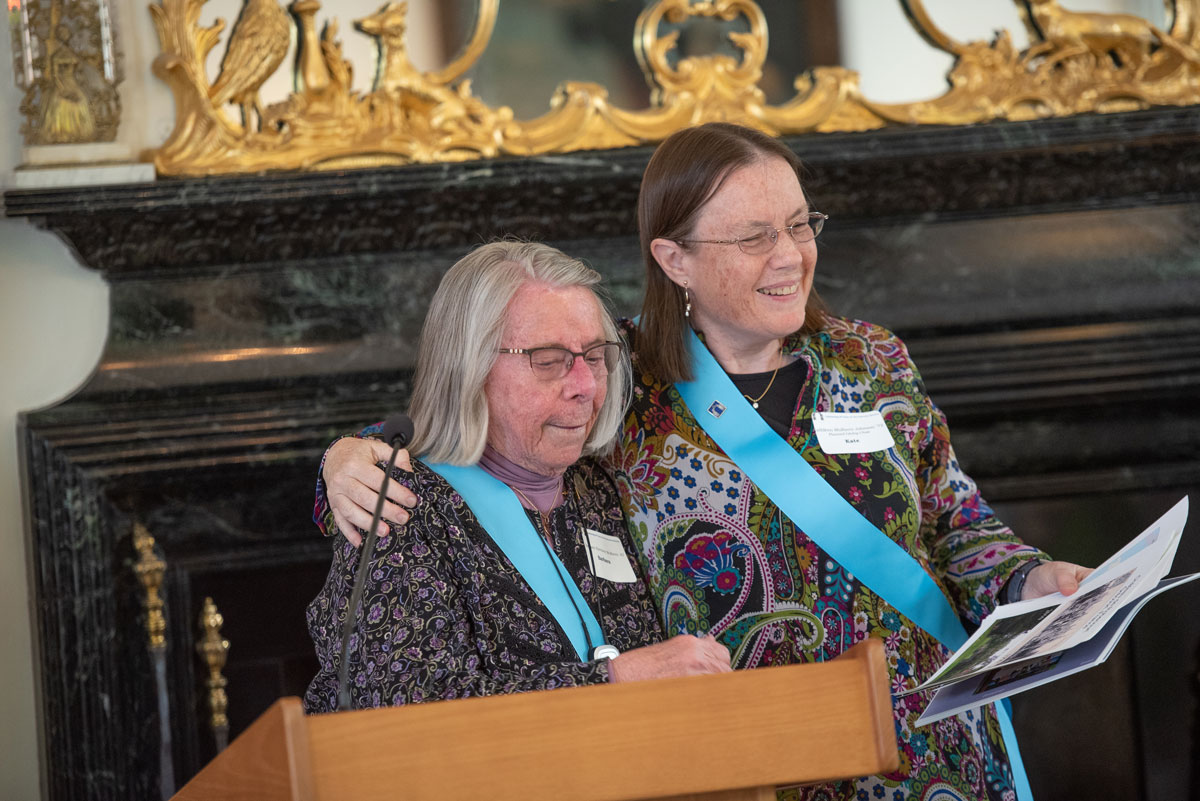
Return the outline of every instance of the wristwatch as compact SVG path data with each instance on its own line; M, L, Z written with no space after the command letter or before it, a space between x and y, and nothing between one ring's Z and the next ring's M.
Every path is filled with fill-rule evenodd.
M1036 558L1025 563L1011 574L1002 591L1003 603L1013 603L1021 600L1023 588L1030 572L1044 562Z

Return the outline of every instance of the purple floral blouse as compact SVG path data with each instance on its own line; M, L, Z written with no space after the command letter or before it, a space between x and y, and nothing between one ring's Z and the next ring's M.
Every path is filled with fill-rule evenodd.
M355 709L608 682L608 660L580 662L563 630L456 493L440 476L415 460L411 475L397 470L392 474L421 498L409 523L378 540L349 652L351 697ZM612 480L594 460L583 459L566 472L566 501L550 513L550 544L575 581L611 644L623 651L662 640L662 630L634 553ZM304 697L308 713L336 710L341 633L360 551L339 536L333 540L333 562L324 587L307 609L307 620L321 667ZM621 538L640 578L634 583L617 583L592 576L581 539L585 528ZM335 531L330 520L322 528Z

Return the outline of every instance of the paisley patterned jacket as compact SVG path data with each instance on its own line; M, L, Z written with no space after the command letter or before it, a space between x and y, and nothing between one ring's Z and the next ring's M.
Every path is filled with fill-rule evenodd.
M696 416L674 389L639 369L635 356L633 404L612 460L630 528L668 632L711 632L730 649L735 668L828 660L869 636L884 641L894 691L915 687L943 663L950 653L864 585L826 553L753 484L697 424ZM1030 559L1049 557L1021 542L998 520L955 459L945 418L930 399L903 343L888 330L863 322L833 318L818 335L789 338L784 349L807 364L807 378L797 400L787 441L847 501L913 557L930 574L965 621L976 624L997 604L997 595L1012 572ZM1012 799L1013 780L994 710L969 712L919 729L914 724L927 697L918 693L896 700L894 711L903 767L893 775L792 790L780 797L812 799ZM827 454L821 449L811 426L813 411L854 412L880 410L896 445L875 453ZM633 341L637 329L627 323L625 332Z

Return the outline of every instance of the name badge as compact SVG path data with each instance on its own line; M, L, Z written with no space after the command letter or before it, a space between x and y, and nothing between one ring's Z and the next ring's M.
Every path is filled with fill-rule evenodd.
M880 412L874 410L867 412L817 412L813 414L813 425L821 449L828 454L865 453L885 450L894 446L894 440Z
M588 551L590 562L596 576L617 583L634 583L638 578L624 550L623 544L619 538L589 529L585 529L584 544Z

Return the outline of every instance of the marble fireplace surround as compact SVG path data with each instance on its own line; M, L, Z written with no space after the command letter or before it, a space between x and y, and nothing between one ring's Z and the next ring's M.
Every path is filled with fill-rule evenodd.
M549 157L315 174L274 174L6 193L6 212L57 233L111 284L111 330L95 375L71 399L20 419L36 619L41 739L50 798L157 798L165 768L180 785L213 754L195 645L200 604L211 595L226 617L231 734L236 735L278 695L300 693L313 669L302 616L328 565L328 547L309 522L315 467L328 440L404 406L415 343L426 304L443 270L471 246L503 234L545 240L585 259L606 275L618 312L634 313L642 282L633 208L650 147ZM1096 564L1180 496L1200 484L1200 107L1024 123L806 136L786 140L808 164L807 190L816 208L832 216L822 240L817 287L837 312L888 325L906 338L933 396L948 414L959 456L1003 515L1030 540L1064 557ZM1058 689L1018 699L1017 723L1038 798L1180 798L1196 791L1197 659L1200 631L1186 587L1145 609L1109 663ZM164 752L131 531L144 523L166 564L167 688L170 739ZM1200 546L1184 541L1175 572L1200 571Z

